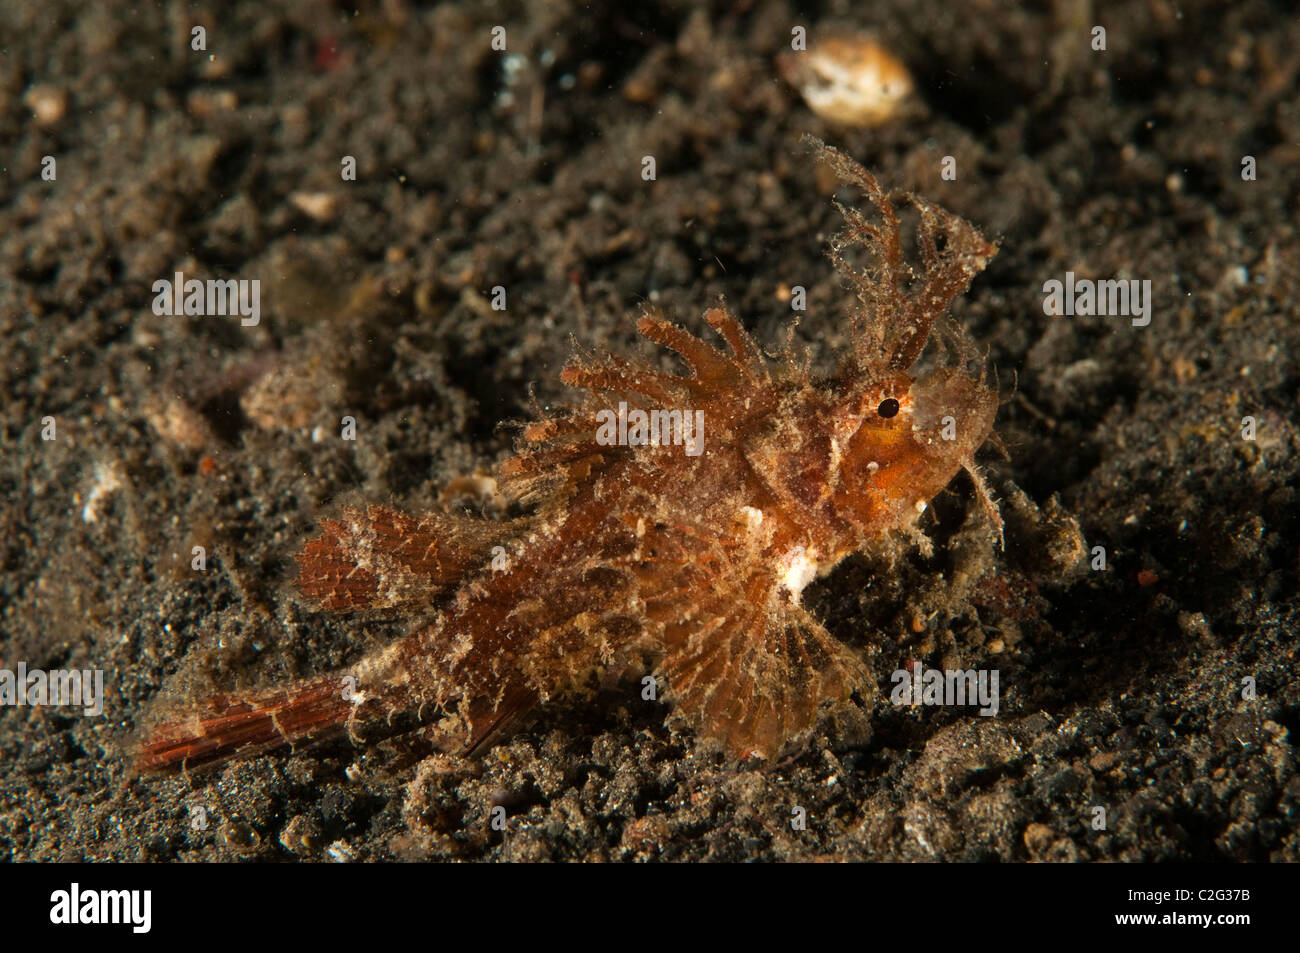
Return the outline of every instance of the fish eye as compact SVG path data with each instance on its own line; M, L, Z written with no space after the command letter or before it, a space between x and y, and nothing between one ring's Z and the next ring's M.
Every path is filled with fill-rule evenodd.
M891 397L884 400L880 403L877 409L878 416L885 419L892 418L898 414L900 409L900 405L897 399Z

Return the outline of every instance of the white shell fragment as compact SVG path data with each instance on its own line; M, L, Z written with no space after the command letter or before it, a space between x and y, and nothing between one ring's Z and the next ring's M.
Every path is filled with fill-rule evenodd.
M881 125L893 119L913 92L914 86L911 76L901 61L871 36L862 35L853 37L831 37L811 45L807 51L795 51L782 55L779 65L787 81L799 91L811 109L826 120L844 125L866 127Z

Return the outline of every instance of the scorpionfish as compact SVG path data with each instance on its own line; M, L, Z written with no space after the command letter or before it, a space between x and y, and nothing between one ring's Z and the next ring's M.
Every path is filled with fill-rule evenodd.
M751 756L776 758L814 730L823 707L871 697L872 681L865 661L835 638L800 602L803 589L851 554L878 550L900 534L926 545L917 523L929 500L965 469L990 520L1001 525L973 458L992 431L998 397L966 344L962 354L915 377L911 374L937 319L997 252L968 222L912 194L885 194L871 174L840 151L807 136L822 161L875 205L873 219L835 202L848 227L832 239L828 256L853 292L852 347L829 378L816 378L787 351L769 358L725 308L709 309L704 318L727 346L720 348L651 313L638 320L638 333L678 354L689 372L682 375L619 357L570 363L559 376L581 395L559 412L524 426L515 454L500 464L497 485L525 516L503 520L442 512L416 517L383 505L346 509L298 554L300 591L328 611L388 609L419 615L419 626L349 668L279 688L217 695L153 727L137 753L145 770L190 768L346 732L355 740L397 722L440 737L442 748L477 754L526 713L553 698L591 691L631 671L652 672L676 715L735 761ZM630 421L659 407L688 408L682 418L707 425L691 451L633 424L625 441L602 433L615 407ZM920 268L903 261L899 221L891 197L916 209ZM870 268L854 268L843 255L855 244L870 252Z

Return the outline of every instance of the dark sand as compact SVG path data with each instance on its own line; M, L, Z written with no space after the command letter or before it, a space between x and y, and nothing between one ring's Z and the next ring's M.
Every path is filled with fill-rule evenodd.
M0 467L0 667L103 669L105 717L52 708L0 709L0 860L461 859L1298 860L1298 618L1300 257L1300 20L1287 2L1105 3L1106 53L1090 51L1088 6L920 2L830 3L805 13L781 3L654 3L635 15L570 3L442 5L226 3L197 54L177 5L2 0L0 11L0 309L4 415ZM799 136L808 131L844 148L891 186L910 187L974 222L1002 251L952 313L987 353L1009 398L997 425L1008 455L983 457L1009 520L1006 552L954 545L888 568L853 559L805 595L835 634L873 651L880 692L780 766L734 770L663 724L663 709L622 684L587 702L552 706L482 761L416 760L403 746L335 744L233 763L195 780L130 778L125 754L152 701L329 671L405 630L407 622L328 616L295 594L292 556L322 515L351 499L429 508L449 478L489 467L509 452L512 432L495 425L564 395L556 374L573 348L651 355L632 328L646 301L695 330L720 294L769 349L781 344L791 314L777 287L806 285L809 301L796 335L827 368L846 344L848 299L822 252L838 220ZM870 25L915 73L924 108L880 130L843 130L816 117L774 67L795 23ZM889 674L913 658L932 668L998 668L1001 711L891 706ZM261 321L153 315L151 284L174 273L261 280ZM1153 319L1045 317L1042 282L1065 274L1150 280ZM1067 564L1071 520L1109 556L1105 573ZM951 522L970 506L970 485L960 478L936 508ZM510 62L488 47L494 24L506 26ZM336 437L343 413L360 422L354 444ZM190 571L191 546L207 547L208 571ZM357 181L339 181L343 154L357 157ZM486 824L495 804L510 814L504 834ZM486 306L494 285L509 291L505 313ZM957 158L958 181L939 180L942 156ZM657 182L640 179L643 155L657 157ZM41 181L42 156L57 157L57 180ZM57 418L57 440L41 440L44 416ZM1257 159L1257 181L1240 176L1245 155ZM807 830L791 828L793 807L807 809Z

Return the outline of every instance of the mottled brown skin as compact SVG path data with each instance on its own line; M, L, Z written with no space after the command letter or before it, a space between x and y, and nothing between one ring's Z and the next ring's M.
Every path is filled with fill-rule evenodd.
M900 533L928 546L916 523L927 502L966 468L991 519L998 517L974 468L973 454L991 433L997 394L965 371L971 355L916 380L909 375L938 317L996 252L969 224L915 197L923 268L915 274L903 264L895 209L868 172L840 153L813 140L822 158L877 206L879 225L841 206L849 227L832 244L830 256L856 293L853 351L830 380L814 380L788 353L770 361L726 310L712 309L704 317L727 344L725 352L653 315L639 320L640 334L677 352L690 370L683 376L619 358L570 364L560 377L583 395L566 413L525 427L519 453L500 466L500 491L530 506L532 515L508 522L440 514L414 518L382 506L347 510L299 555L302 592L329 610L385 609L430 615L424 626L348 670L268 693L212 698L190 714L156 728L138 755L145 769L191 767L347 729L358 738L404 712L425 721L440 713L458 716L434 729L442 742L473 754L520 717L551 698L589 691L602 680L647 667L666 682L665 697L701 739L718 743L730 757L777 756L815 726L821 709L872 691L865 666L800 605L801 590L850 554L895 545ZM690 457L681 446L607 446L597 441L596 413L622 401L630 408L702 410L705 422L704 453ZM840 253L856 243L875 251L874 272L854 271Z

